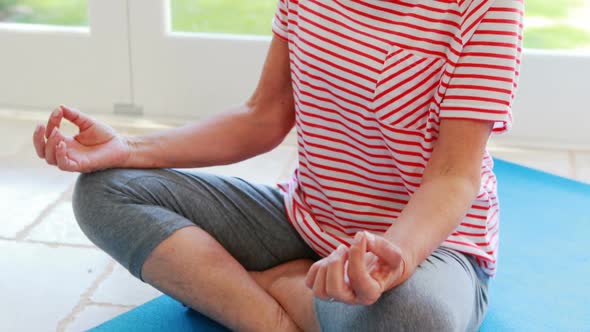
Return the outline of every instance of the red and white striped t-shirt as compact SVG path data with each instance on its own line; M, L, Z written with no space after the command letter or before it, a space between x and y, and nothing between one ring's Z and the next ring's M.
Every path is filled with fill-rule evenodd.
M471 119L495 122L494 133L507 131L511 123L511 106L517 84L521 53L523 0L439 0L423 1L401 0L384 1L374 0L280 0L273 23L273 33L289 42L291 71L295 101L299 164L290 181L278 184L284 194L289 218L303 239L320 255L326 256L342 243L348 245L356 232L366 230L379 234L384 233L396 220L420 184L425 167L432 153L442 118ZM486 152L481 169L482 180L480 191L462 222L441 245L475 256L488 275L494 275L498 251L499 207L492 159Z

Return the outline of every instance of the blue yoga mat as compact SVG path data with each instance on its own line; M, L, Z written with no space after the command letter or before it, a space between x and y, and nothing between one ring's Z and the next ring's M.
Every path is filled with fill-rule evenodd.
M590 185L584 184L502 161L497 160L495 170L499 180L499 193L502 206L501 240L498 275L490 283L490 307L480 332L506 331L590 331L590 214ZM162 296L97 327L92 331L227 331L223 327L200 314L185 308L178 302L166 296Z

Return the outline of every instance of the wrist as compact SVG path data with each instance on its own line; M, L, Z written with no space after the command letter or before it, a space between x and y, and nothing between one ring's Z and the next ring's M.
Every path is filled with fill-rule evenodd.
M395 235L386 233L384 236L385 239L394 245L399 248L401 255L401 261L400 265L401 269L401 273L396 284L401 284L411 276L417 267L415 256L413 250L414 248L408 243L398 240Z
M391 288L396 287L403 283L411 277L417 267L412 262L412 260L402 249L401 254L401 260L399 266L399 273Z
M137 150L137 144L138 146L137 138L128 136L121 136L121 140L123 144L125 152L120 167L123 168L132 168L136 164L135 162Z

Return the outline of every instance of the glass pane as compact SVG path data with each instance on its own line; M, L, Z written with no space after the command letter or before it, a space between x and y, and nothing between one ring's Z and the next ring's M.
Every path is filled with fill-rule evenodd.
M171 0L172 26L173 31L203 32L269 35L271 31L270 23L273 16L277 0L250 0L246 1L226 0ZM525 0L526 6L526 11L524 44L525 48L545 49L590 50L590 0Z
M33 24L44 24L68 26L87 26L87 0L0 0L0 22L26 23Z
M171 0L172 28L173 31L223 33L239 34L266 35L271 34L271 23L278 0Z
M526 12L524 40L524 48L547 49L590 50L590 0L525 0Z

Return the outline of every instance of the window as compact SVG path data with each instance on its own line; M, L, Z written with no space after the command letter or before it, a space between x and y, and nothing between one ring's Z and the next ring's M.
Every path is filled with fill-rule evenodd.
M271 35L271 22L277 4L277 0L250 0L246 1L226 0L170 0L172 31L197 32L238 34L263 35Z
M0 22L58 25L67 26L87 26L88 17L87 12L87 0L0 0Z
M590 0L525 0L525 7L526 15L525 22L524 45L525 48L539 49L586 50L590 51Z
M224 0L170 0L171 8L171 27L173 31L263 35L271 35L270 23L273 16L277 0L252 0L246 1ZM560 50L590 50L590 0L526 0L525 38L524 43L525 48ZM86 0L0 0L0 22L61 25L68 26L86 26L88 21Z
M171 0L172 26L173 31L243 34L270 35L270 22L273 16L277 0L254 0L244 1L222 0ZM590 0L526 0L525 42L525 48L541 49L590 50Z

